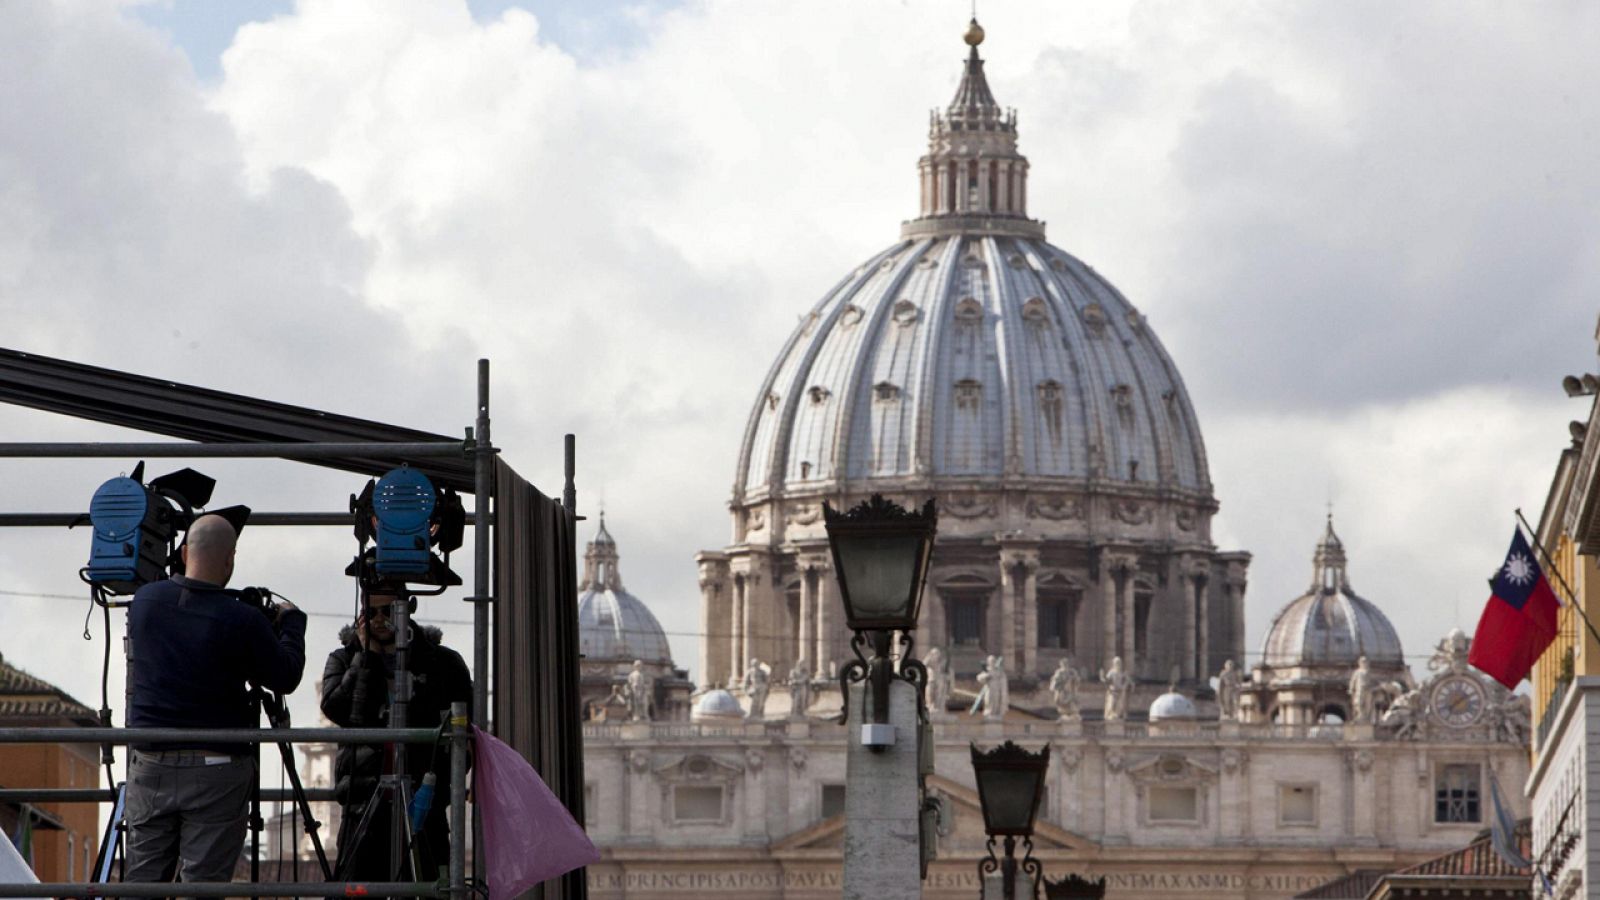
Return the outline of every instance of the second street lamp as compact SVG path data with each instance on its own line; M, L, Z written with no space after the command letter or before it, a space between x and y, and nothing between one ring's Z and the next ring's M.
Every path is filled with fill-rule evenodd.
M971 746L971 755L988 841L988 856L979 863L980 881L997 870L1001 871L1004 900L1016 900L1016 879L1018 863L1015 857L1016 839L1022 838L1026 852L1020 865L1032 885L1027 894L1035 899L1043 866L1032 858L1031 837L1038 808L1042 799L1049 758L1049 744L1036 753L1031 753L1010 740L987 752L980 751L975 744ZM995 853L995 837L1004 837L1004 858L997 860Z
M897 676L917 687L919 708L927 676L925 668L911 654L921 595L931 556L937 520L935 503L931 498L919 512L912 512L876 494L844 513L823 503L824 519L848 627L855 633L851 646L857 658L844 666L839 673L846 706L840 721L847 719L849 685L865 679L869 682L870 716L863 716L862 743L870 747L882 747L894 743L893 727L887 723L889 683ZM894 633L899 632L902 649L898 674L890 657ZM870 642L873 654L869 661L862 650Z

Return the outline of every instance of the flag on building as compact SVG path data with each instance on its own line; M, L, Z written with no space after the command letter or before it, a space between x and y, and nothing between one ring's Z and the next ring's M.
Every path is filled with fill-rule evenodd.
M1508 688L1514 688L1530 671L1535 661L1557 634L1557 612L1560 605L1519 527L1515 532L1506 560L1491 581L1492 594L1478 623L1469 654L1470 663Z
M486 881L490 900L511 900L539 883L599 860L598 851L577 822L539 776L536 770L513 748L474 726L475 745L474 796L482 812Z
M1516 832L1516 822L1503 802L1497 778L1492 769L1489 771L1493 817L1491 824L1491 845L1496 854L1509 866L1518 869L1529 869L1533 863L1520 852L1520 844Z

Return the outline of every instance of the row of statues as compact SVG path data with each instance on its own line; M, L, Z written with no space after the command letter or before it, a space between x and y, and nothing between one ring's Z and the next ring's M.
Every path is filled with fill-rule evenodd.
M1403 681L1383 681L1363 655L1348 680L1349 721L1358 724L1380 724L1393 730L1401 739L1419 736L1426 714L1424 695L1431 683L1418 685L1409 676ZM976 677L978 690L966 713L989 720L1001 720L1010 708L1010 676L1000 655L989 655ZM1498 739L1513 741L1527 737L1532 722L1526 697L1504 695L1485 704L1485 721ZM1048 690L1060 720L1077 722L1084 715L1080 697L1085 677L1079 669L1062 658L1049 677ZM1104 694L1101 710L1105 721L1127 720L1129 697L1136 681L1126 670L1121 657L1112 658L1109 668L1097 672ZM637 660L623 683L614 690L612 697L624 703L631 721L648 721L654 718L654 680ZM928 673L925 699L934 716L946 716L953 689L953 676L943 650L932 647L923 661ZM747 701L746 719L762 720L772 684L771 667L752 657L737 686ZM1215 677L1218 717L1224 721L1238 721L1246 682L1235 662L1228 659ZM781 684L789 690L791 719L804 719L813 699L814 677L804 659L797 660ZM1442 662L1431 666L1444 673L1465 671L1464 651L1454 646L1440 650Z
M984 668L976 677L979 689L967 715L979 715L990 720L1003 718L1010 705L1009 678L1001 656L991 655L986 658ZM1049 687L1055 707L1062 719L1076 720L1082 717L1078 696L1082 679L1080 672L1063 659L1052 674ZM1133 679L1125 671L1120 657L1115 657L1110 668L1099 673L1099 681L1105 685L1104 713L1107 720L1126 719L1128 695L1134 685ZM937 714L946 710L951 690L952 677L941 650L933 647L924 661L929 673L927 700L930 709Z

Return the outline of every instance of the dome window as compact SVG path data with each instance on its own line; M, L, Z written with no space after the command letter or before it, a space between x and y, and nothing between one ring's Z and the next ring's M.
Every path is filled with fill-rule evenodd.
M1064 389L1060 382L1051 379L1039 383L1036 388L1040 410L1052 441L1058 447L1063 441L1064 412Z
M916 304L909 300L903 299L894 304L892 315L896 323L902 326L908 326L916 322L920 316L920 312Z
M1021 254L1013 254L1007 259L1010 266L1015 269L1021 269L1027 267L1027 259Z
M956 304L955 311L955 319L959 324L968 325L975 325L983 320L983 306L975 299L971 297L965 297Z
M881 381L873 386L875 399L881 402L892 402L899 399L901 391L900 387L888 381Z
M1067 267L1063 259L1058 258L1054 258L1049 262L1052 269L1058 272L1065 271Z
M1082 310L1081 316L1091 335L1098 338L1103 335L1107 320L1104 310L1098 303L1091 303Z
M825 387L818 385L814 385L808 389L808 396L813 404L819 405L825 402L831 396L831 392Z
M1040 297L1035 296L1027 300L1022 307L1022 314L1025 321L1037 327L1042 327L1048 324L1048 310L1046 302Z
M853 327L860 322L864 315L864 310L860 307L854 304L850 304L845 307L840 316L839 321L840 328L848 329Z
M973 411L977 410L981 404L982 398L982 385L978 380L968 378L956 382L953 393L955 403L958 409Z
M769 391L766 397L766 403L770 411L777 411L780 399L777 393Z
M966 268L973 269L982 269L987 266L982 259L975 254L970 254L963 259L963 264Z

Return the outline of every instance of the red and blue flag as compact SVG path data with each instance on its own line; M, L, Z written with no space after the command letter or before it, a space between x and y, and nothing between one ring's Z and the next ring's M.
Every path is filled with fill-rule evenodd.
M1491 581L1492 593L1479 621L1469 652L1469 663L1512 690L1530 671L1535 661L1555 638L1558 628L1557 614L1560 605L1519 527L1515 532L1505 562Z

